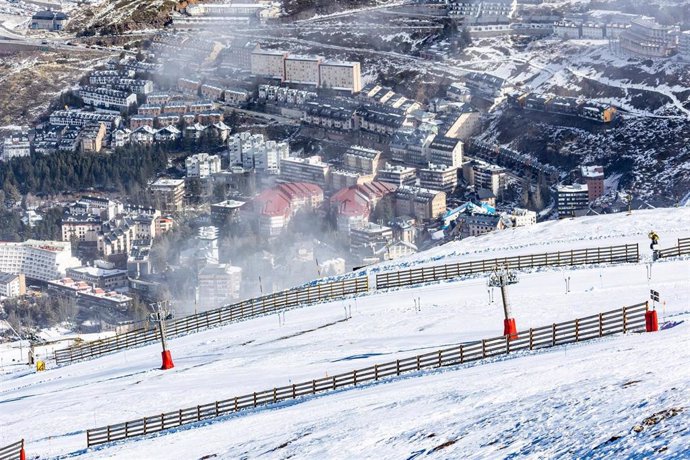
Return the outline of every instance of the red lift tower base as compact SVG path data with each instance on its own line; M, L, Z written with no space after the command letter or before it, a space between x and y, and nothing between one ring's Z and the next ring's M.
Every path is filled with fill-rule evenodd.
M162 352L162 365L161 370L165 370L174 368L174 365L172 359L170 350L166 350Z
M654 332L659 330L657 311L655 310L648 310L645 314L646 332Z
M518 338L516 323L514 318L508 318L504 320L504 335L507 336L509 340L514 340Z

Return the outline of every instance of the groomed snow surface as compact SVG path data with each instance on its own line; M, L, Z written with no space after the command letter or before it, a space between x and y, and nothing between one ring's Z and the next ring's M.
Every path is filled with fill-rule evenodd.
M536 271L520 274L520 283L508 288L519 330L549 324L645 301L651 288L659 291L666 304L659 307L660 320L687 321L671 329L651 334L630 334L529 354L517 354L485 364L451 368L410 375L363 387L349 388L277 406L242 413L203 424L86 450L86 429L129 420L385 362L461 342L500 335L503 330L499 291L495 290L492 304L485 276L381 293L299 309L170 340L175 369L160 372L160 345L152 345L40 373L24 369L0 376L0 446L25 437L29 458L124 458L128 459L209 458L484 458L527 457L531 458L690 457L690 333L690 283L689 259L654 262L649 280L647 263ZM543 252L572 240L584 248L597 229L611 238L601 238L596 245L610 244L627 235L642 242L651 223L668 247L689 222L689 209L644 211L628 216L608 216L546 224L514 232L515 240L499 242L507 232L474 239L475 247L489 249L492 239L513 254ZM536 246L519 239L521 233L542 242ZM459 252L468 241L449 245L448 252ZM415 298L421 300L421 312L414 308ZM566 278L570 278L570 293L565 293Z

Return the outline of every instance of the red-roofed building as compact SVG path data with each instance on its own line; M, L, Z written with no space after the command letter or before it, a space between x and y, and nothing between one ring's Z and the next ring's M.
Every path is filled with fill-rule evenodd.
M360 186L355 186L341 190L331 197L330 201L331 209L335 212L336 218L337 229L344 237L348 236L351 229L360 227L367 223L370 215L373 209L371 202L365 193L361 192L358 188Z
M259 231L261 235L268 238L276 236L280 234L289 222L292 212L290 200L286 194L279 190L273 189L268 189L259 194L252 202L252 207L258 216L259 222Z
M324 201L324 193L322 188L315 184L303 182L287 182L279 185L277 188L289 198L291 205L293 214L305 207L313 210L318 208Z

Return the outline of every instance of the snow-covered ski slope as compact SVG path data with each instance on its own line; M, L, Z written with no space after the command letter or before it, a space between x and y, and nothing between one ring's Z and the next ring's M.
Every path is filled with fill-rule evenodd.
M485 276L382 293L289 311L282 317L274 315L170 340L175 369L160 372L160 345L152 345L40 373L22 371L0 376L0 445L25 437L29 453L44 458L61 457L150 459L154 458L249 457L284 458L293 455L303 458L409 458L434 452L436 458L500 458L516 454L536 457L635 454L666 444L666 455L682 455L688 444L689 358L687 323L660 333L612 338L466 368L453 368L357 389L349 389L273 409L248 412L203 426L85 451L86 429L200 404L387 361L465 341L496 336L502 332L502 309L497 289L491 304ZM646 263L572 269L544 270L521 274L520 283L509 288L519 330L571 319L647 300L650 287L660 292L667 305L660 311L661 320L690 318L690 260L655 261L650 281ZM609 241L643 242L652 227L662 236L662 246L671 246L674 238L686 236L690 210L673 209L591 218L589 225L573 220L514 230L541 240L540 245L515 239L509 244L500 233L449 245L454 252L461 243L477 249L489 247L492 239L514 254L548 251L573 245L589 246L597 228L605 230ZM661 410L681 408L685 411L636 434L631 427ZM619 435L619 439L594 450L598 445ZM565 293L565 278L570 277L570 293ZM414 308L415 298L421 300L421 312Z

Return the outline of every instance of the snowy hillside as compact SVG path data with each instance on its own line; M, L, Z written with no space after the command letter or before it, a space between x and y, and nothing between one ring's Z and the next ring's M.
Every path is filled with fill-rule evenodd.
M678 327L657 333L620 336L496 360L490 364L450 368L392 379L380 384L344 390L268 409L245 412L198 426L85 451L87 429L319 377L392 360L462 342L501 335L503 314L498 290L491 295L485 276L381 293L294 310L170 340L175 369L160 372L160 345L152 345L40 373L20 369L0 376L0 446L25 437L29 457L52 458L172 458L253 458L261 456L269 458L413 458L433 453L438 458L492 458L510 456L604 458L615 454L683 456L688 453L690 373L687 368L690 309L690 260L655 261L650 271L646 263L521 272L520 283L509 288L519 329L545 325L645 301L651 287L661 292L660 320L687 320ZM690 219L690 209L672 209L558 222L470 239L415 256L422 261L443 257L443 263L470 252L478 258L551 251L563 248L641 242L651 227L661 234L663 247L672 246ZM570 293L565 292L565 279L570 278Z

